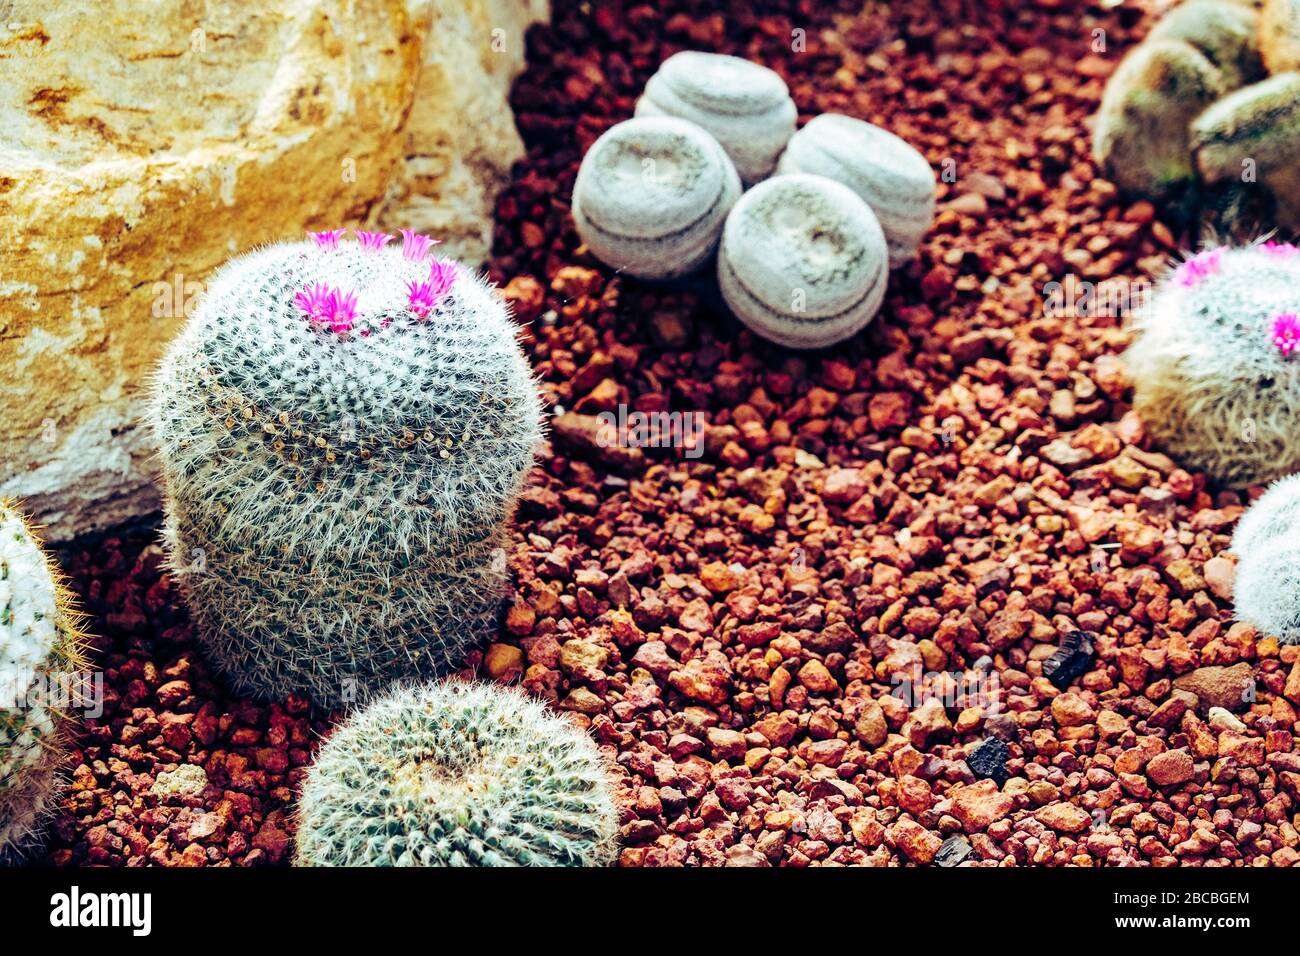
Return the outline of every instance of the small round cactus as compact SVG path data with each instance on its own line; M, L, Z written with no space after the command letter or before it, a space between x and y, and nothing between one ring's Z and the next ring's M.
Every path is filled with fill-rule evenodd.
M592 253L606 263L643 279L669 279L681 277L698 269L715 250L725 217L741 194L740 180L729 158L714 138L690 122L669 117L644 117L621 122L600 136L583 159L574 187L572 211L577 231Z
M849 187L869 205L884 230L892 269L912 258L933 219L936 177L928 162L914 147L895 135L864 121L837 114L825 114L815 117L792 137L778 164L777 173L809 173L831 178Z
M888 278L888 255L884 234L872 210L848 186L817 175L793 174L773 178L749 190L732 210L725 225L718 260L718 275L722 296L738 318L761 336L791 348L810 349L825 347L853 336L870 322L881 306Z
M397 678L443 674L494 625L506 577L503 533L541 433L540 400L506 308L492 288L454 263L430 257L430 240L406 231L399 248L383 234L363 232L352 242L336 229L303 242L278 244L232 261L220 271L162 364L153 386L151 417L160 447L169 557L210 655L238 690L269 699L300 693L327 707L348 704Z
M586 734L519 691L490 684L451 682L394 688L338 727L320 750L304 784L299 809L296 861L299 866L604 866L612 862L616 852L617 819L609 776L598 749Z
M1125 356L1134 380L1134 407L1157 443L1187 464L1233 486L1266 482L1300 469L1300 354L1300 249L1286 243L1266 242L1239 248L1217 247L1187 258L1160 286L1134 322L1136 338Z
M675 116L695 123L716 137L732 160L746 186L768 177L795 129L797 111L784 80L771 69L738 57L686 50L669 57L652 76L636 106L636 116Z
M10 503L0 500L0 864L18 861L35 842L57 794L60 766L70 732L69 699L73 688L69 680L84 668L81 619L55 567L29 526Z
M1239 558L1234 586L1235 611L1238 618L1253 626L1264 635L1277 637L1282 643L1300 643L1300 475L1292 475L1273 484L1244 514L1233 537L1232 548Z

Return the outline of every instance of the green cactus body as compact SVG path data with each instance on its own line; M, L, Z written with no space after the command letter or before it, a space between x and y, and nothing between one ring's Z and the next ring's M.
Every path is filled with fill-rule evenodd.
M1155 25L1148 37L1126 56L1107 85L1096 121L1093 145L1094 156L1110 178L1125 191L1175 205L1191 203L1195 199L1196 173L1189 141L1189 125L1203 110L1236 88L1262 77L1258 46L1258 15L1249 5L1228 0L1192 0L1176 8Z
M540 400L505 307L493 289L464 269L405 250L338 240L337 231L311 242L278 244L233 261L221 270L165 359L153 385L151 415L161 453L169 557L209 652L239 690L272 699L299 692L327 707L349 702L396 678L446 673L494 622L505 581L504 530L541 433Z
M1147 308L1135 320L1135 340L1125 356L1134 380L1134 406L1155 442L1184 463L1232 486L1266 482L1300 469L1300 358L1300 250L1288 244L1266 243L1240 248L1217 248L1193 256L1159 286Z
M53 565L20 514L8 502L0 501L0 864L18 861L33 844L57 794L60 768L70 730L69 709L63 695L71 689L68 678L83 670L84 640L80 631L80 618Z
M1256 172L1262 174L1294 167L1300 143L1300 71L1279 74L1237 90L1221 99L1196 118L1191 127L1191 144L1200 173L1208 181L1233 178L1240 179L1247 170L1244 162L1251 161L1257 167Z
M489 684L449 682L394 688L340 725L322 746L304 784L299 806L296 863L303 866L602 866L614 861L617 820L609 777L600 753L587 735L521 692Z
M1261 14L1259 32L1261 56L1268 71L1273 74L1300 70L1300 0L1266 0Z

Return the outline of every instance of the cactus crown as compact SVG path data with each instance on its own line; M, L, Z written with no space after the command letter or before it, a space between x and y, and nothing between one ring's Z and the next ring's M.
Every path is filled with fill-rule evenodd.
M84 668L85 639L81 629L82 619L54 567L21 515L7 502L0 500L0 861L24 849L48 809L68 724L67 714L61 711L50 685Z
M599 753L587 735L521 693L492 685L451 682L395 688L339 726L321 749L304 785L299 811L297 862L301 865L489 866L506 865L603 865L612 861L617 822L609 780Z
M445 553L455 540L477 540L507 516L541 434L539 399L503 305L488 285L452 263L422 258L419 242L408 238L401 249L387 246L372 233L353 243L333 232L314 235L312 242L278 244L233 261L221 271L164 365L155 389L159 438L172 482L203 482L199 495L236 487L242 490L239 513L231 518L243 527L275 527L287 546L351 553L368 548L385 527L388 541ZM286 502L300 509L305 521L283 521ZM177 394L180 379L193 391Z

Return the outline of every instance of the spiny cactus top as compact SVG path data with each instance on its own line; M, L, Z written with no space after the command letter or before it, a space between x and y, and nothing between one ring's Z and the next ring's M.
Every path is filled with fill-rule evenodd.
M746 192L727 219L718 259L718 274L722 294L735 315L758 334L787 347L808 349L824 347L851 337L872 321L882 302L888 278L888 257L884 235L874 213L852 190L838 182L819 176L792 173L771 179Z
M686 50L668 58L650 80L636 107L636 116L674 116L694 122L715 136L730 156L746 186L768 176L795 128L797 111L783 79L771 69L738 57Z
M296 863L300 865L405 866L602 866L614 861L617 821L610 780L598 749L585 734L522 693L493 685L454 682L395 688L341 725L324 744L308 774L300 800Z
M579 235L598 259L641 278L666 279L684 276L699 267L715 249L725 216L741 194L740 180L729 158L714 138L693 123L670 117L643 117L621 122L604 133L584 156L575 184L571 208Z
M853 189L872 208L884 231L890 253L891 269L912 258L933 219L936 177L928 162L913 146L886 130L854 118L837 114L825 114L815 117L792 137L777 166L780 173L804 172L829 177Z
M1187 259L1159 286L1150 303L1134 321L1136 338L1126 355L1135 383L1134 406L1157 442L1184 462L1232 485L1266 482L1300 469L1300 355L1295 354L1300 338L1300 248L1289 244L1270 241L1239 248L1211 248Z
M63 698L72 690L68 679L84 668L81 619L51 562L19 513L8 503L0 500L0 863L16 857L28 845L51 803L68 727L68 701Z
M1300 473L1275 482L1243 515L1233 536L1232 549L1239 559L1234 586L1235 611L1238 618L1285 643L1300 643Z
M336 229L303 242L275 244L223 266L167 356L153 386L152 412L163 464L168 540L174 571L188 595L210 653L240 688L268 697L302 693L333 705L397 677L446 672L490 624L504 579L501 535L541 435L540 400L504 303L491 287L454 263L430 257L430 239L407 232L400 244L379 233L359 233L355 242Z

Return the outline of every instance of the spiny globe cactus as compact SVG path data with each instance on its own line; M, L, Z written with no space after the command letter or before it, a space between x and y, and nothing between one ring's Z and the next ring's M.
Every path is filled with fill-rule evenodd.
M1233 486L1266 482L1300 469L1300 355L1295 355L1300 336L1300 249L1286 243L1266 242L1239 248L1217 247L1188 258L1160 286L1134 322L1136 338L1125 356L1135 382L1134 407L1157 443L1187 464Z
M684 51L667 58L649 81L635 108L636 116L674 116L693 122L712 134L727 152L747 187L769 175L795 129L797 110L781 77L771 69L737 57L696 51Z
M645 279L673 279L692 273L714 253L725 217L741 194L740 179L722 147L705 131L686 121L667 116L630 119L609 129L592 145L579 168L572 199L572 212L578 234L594 255L614 267Z
M1243 514L1233 538L1232 549L1239 557L1234 587L1235 612L1238 618L1253 626L1263 634L1275 636L1283 643L1300 643L1300 473L1276 482Z
M348 702L399 677L446 673L494 622L505 579L503 531L541 434L540 400L505 306L490 286L452 262L430 258L430 240L406 231L400 249L381 234L362 233L354 243L336 229L303 242L277 244L232 261L222 269L167 355L153 384L151 415L161 453L168 552L210 654L238 690L269 698L302 693L326 707Z
M80 628L82 621L54 565L18 511L8 502L0 500L0 865L17 861L32 846L53 804L70 727L71 679L83 670L85 641Z
M296 862L300 866L602 866L614 861L617 823L611 783L600 753L587 735L520 692L490 684L450 682L394 688L338 727L322 747L304 782L299 809Z
M748 191L732 210L725 225L717 265L720 286L724 299L737 317L759 335L791 348L816 349L850 338L869 323L881 307L888 277L888 255L884 234L872 210L848 186L820 176L793 173L768 180Z
M825 114L815 117L792 137L777 166L778 173L801 172L829 177L849 187L865 201L876 216L884 232L892 269L913 257L933 218L936 177L928 162L914 147L888 131L854 118L837 114Z

